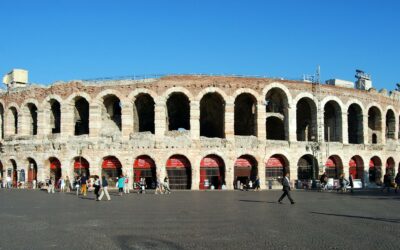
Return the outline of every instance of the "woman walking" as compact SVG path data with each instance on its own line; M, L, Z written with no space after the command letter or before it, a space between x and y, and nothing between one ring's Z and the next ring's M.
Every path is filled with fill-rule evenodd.
M119 177L118 181L119 195L122 196L125 182L125 177L124 179L123 175L120 175L120 179Z
M68 176L66 176L65 182L66 192L68 192L68 194L71 190L71 183Z

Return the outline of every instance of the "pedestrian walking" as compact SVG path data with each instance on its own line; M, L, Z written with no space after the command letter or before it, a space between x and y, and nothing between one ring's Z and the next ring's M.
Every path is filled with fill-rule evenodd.
M260 190L260 179L258 175L257 176L255 182L255 190L258 191Z
M163 190L161 182L160 177L157 176L156 185L155 195L156 194L163 194Z
M125 176L124 179L124 193L126 194L130 193L129 180L128 176Z
M340 190L342 193L347 191L347 186L349 182L348 181L345 177L345 174L343 173L341 173L339 178L339 189L337 191L339 191L340 188Z
M80 185L80 180L79 176L75 176L74 185L76 192L77 197L79 195Z
M64 192L65 190L65 181L61 176L60 181L60 192Z
M282 203L282 200L287 196L291 203L291 204L295 204L295 203L290 194L290 190L291 190L290 186L289 173L286 173L285 176L282 181L283 189L283 193L277 202Z
M391 182L391 178L389 173L386 173L384 176L383 186L382 191L384 191L386 189L388 193L390 192Z
M163 185L164 191L164 193L166 193L170 194L171 192L169 185L169 178L166 176L164 179Z
M84 196L88 195L87 194L87 178L85 174L82 174L81 179L80 177L81 193Z
M66 176L65 182L66 192L68 192L68 194L71 190L71 183L68 176Z
M350 173L349 178L350 192L352 193L354 192L353 188L354 190L354 185L352 173L351 175Z
M99 199L99 191L101 186L100 185L100 181L98 176L96 174L94 177L94 181L93 185L94 189L94 192L96 196L96 201L100 200Z
M140 177L140 181L139 183L140 187L140 191L138 191L142 194L146 193L145 192L146 184L145 178L143 176L141 179Z
M118 180L118 185L117 183L119 191L119 195L122 196L125 182L125 179L122 174L121 176L120 174L120 178Z
M55 184L55 180L52 178L50 178L48 182L48 192L49 194L52 193L54 194L55 193L54 188Z
M12 181L10 176L8 176L7 175L6 180L7 189L11 189L11 185L12 187L11 183Z
M98 199L98 201L101 201L103 196L104 196L105 193L106 196L108 201L112 200L111 199L108 191L108 182L105 176L102 176L101 185L101 191L100 195Z

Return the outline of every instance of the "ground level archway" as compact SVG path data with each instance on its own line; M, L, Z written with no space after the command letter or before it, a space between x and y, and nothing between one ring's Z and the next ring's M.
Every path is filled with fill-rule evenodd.
M208 155L202 159L200 165L200 178L199 189L201 190L214 188L215 189L221 189L223 184L225 184L225 165L223 159L216 155Z
M349 162L349 175L351 175L353 179L364 179L364 164L362 159L360 156L356 155L351 158Z
M36 185L37 181L37 164L35 160L31 158L28 158L28 170L27 187L30 188L35 188L34 185Z
M340 176L343 172L343 166L342 161L340 157L336 155L331 155L327 160L325 164L325 172L328 178L339 179Z
M170 157L167 161L166 166L167 175L169 179L169 184L171 189L191 189L191 166L189 161L185 156L179 155L175 155Z
M81 157L75 157L74 160L74 175L76 176L80 176L84 175L89 178L90 176L90 170L89 163L85 158Z
M133 165L134 175L134 181L135 183L139 183L142 177L143 178L145 179L146 187L148 189L155 189L156 185L157 178L156 175L156 166L154 160L150 157L146 155L144 155L136 158Z
M308 155L304 155L299 159L298 164L298 180L312 180L317 178L318 176L318 166L317 159L311 155L307 154Z
M247 155L243 155L236 159L234 166L234 186L236 189L240 189L242 185L244 186L248 186L248 185L251 180L253 184L254 183L258 175L258 166L257 162L253 156ZM254 184L252 187L254 188Z
M381 185L382 183L381 179L382 175L382 163L380 158L376 156L375 156L371 158L369 164L369 181L370 183L374 183L378 185Z
M388 174L393 177L395 176L395 163L393 158L391 157L389 157L386 162L386 169L385 173Z
M107 180L110 187L115 187L118 178L122 176L122 165L120 161L114 156L108 156L104 158L103 157L102 170L102 175L106 177Z
M60 177L61 179L62 174L61 167L61 163L57 158L53 157L52 156L49 160L50 164L50 179L54 180L54 183L51 183L56 187L54 188L58 188L58 184Z

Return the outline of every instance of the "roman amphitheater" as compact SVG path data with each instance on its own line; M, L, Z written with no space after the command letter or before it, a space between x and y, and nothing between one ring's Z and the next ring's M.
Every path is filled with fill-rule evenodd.
M46 86L15 83L0 94L1 134L1 152L0 165L3 182L10 176L16 186L20 181L29 189L34 181L41 182L53 175L56 179L77 174L106 175L112 182L120 173L128 176L132 182L143 176L150 187L156 178L168 176L172 188L197 190L210 189L236 189L238 181L245 183L259 176L262 189L277 188L279 179L284 172L289 172L293 184L316 178L325 171L330 178L337 178L342 172L362 181L363 186L372 186L381 183L383 174L396 172L400 162L399 143L400 94L395 91L389 93L385 90L377 91L372 88L367 91L324 84L264 78L191 75L182 76L171 75L156 78L59 82Z

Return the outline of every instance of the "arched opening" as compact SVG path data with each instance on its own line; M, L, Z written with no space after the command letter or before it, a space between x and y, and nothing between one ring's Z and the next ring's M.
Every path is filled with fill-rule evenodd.
M167 101L168 121L168 131L181 130L190 130L190 103L189 99L185 94L181 93L172 93L169 97Z
M300 141L312 141L316 140L317 136L316 117L316 109L315 104L313 100L307 97L300 99L297 103L297 140Z
M102 175L103 177L104 175L107 180L110 187L115 187L117 180L122 174L122 165L120 161L114 156L108 156L103 158L102 167Z
M255 97L252 95L247 93L243 93L236 97L234 105L234 134L241 136L248 136L252 135L257 136L257 103Z
M279 117L273 116L269 116L266 121L266 126L267 140L285 140L285 133L283 120Z
M353 156L349 162L349 176L350 174L353 178L354 179L364 179L364 164L362 158L359 156Z
M60 161L56 158L55 157L51 157L50 159L49 157L50 167L50 179L54 180L53 186L54 184L56 189L57 187L58 189L58 184L59 180L61 177L62 176L61 165Z
M12 107L8 110L10 110L10 120L9 125L12 129L10 130L13 136L18 134L18 112L15 107Z
M75 135L80 135L89 134L89 104L85 98L79 97L75 100L74 113L75 133Z
M53 99L52 99L49 101L51 110L50 115L50 122L51 130L52 134L56 134L60 133L61 127L61 109L60 104L57 100Z
M377 185L381 185L382 183L381 179L382 175L382 163L379 157L375 156L371 158L369 164L369 181L370 183L374 183Z
M307 181L316 179L318 175L318 168L317 159L311 155L304 155L299 159L298 164L298 180Z
M134 131L137 132L151 132L153 135L155 131L155 113L154 109L155 103L152 97L148 94L140 94L136 97L135 101L134 110Z
M221 189L223 184L224 186L225 184L225 165L223 159L216 155L208 155L202 159L200 165L200 182L199 186L200 190L209 189Z
M372 144L377 144L377 136L374 132L372 135Z
M395 116L393 110L389 109L386 114L386 138L389 139L395 139L395 127L396 123Z
M74 169L74 175L76 176L80 176L84 175L89 178L90 174L90 168L89 163L85 158L79 156L77 157L76 158L75 156L73 165Z
M191 166L189 161L185 156L179 155L175 155L173 156L172 156L167 160L166 165L167 175L169 179L169 184L171 189L191 189Z
M363 117L362 110L360 106L356 104L351 104L348 109L348 140L350 144L361 144L364 142L363 135Z
M203 96L200 102L200 136L209 137L225 138L225 102L219 94L215 93L208 93Z
M381 142L381 113L377 107L371 107L368 112L368 127L369 143L375 144ZM376 140L375 143L373 139L377 139ZM377 138L373 138L374 137L375 137Z
M156 183L157 179L156 174L156 166L154 161L151 157L144 155L136 158L133 165L134 175L134 182L136 183L140 183L141 178L145 178L146 188L149 189L155 189L156 187Z
M266 111L266 126L267 136L266 134L268 140L288 140L288 101L287 97L285 93L282 89L277 88L273 88L268 91L265 97Z
M342 161L340 157L336 155L331 155L327 160L325 164L325 171L328 178L339 179L340 176L343 172L343 165Z
M36 105L28 102L27 107L29 111L29 117L28 121L29 127L29 135L37 135L37 128L38 126L37 121L38 123L37 117L37 113L38 111Z
M287 159L284 155L277 154L272 156L271 156L265 164L266 171L265 174L268 188L272 188L272 186L280 186L282 180L286 173L290 173L289 161Z
M390 156L387 160L386 165L386 169L385 173L388 174L392 177L396 176L395 175L395 162L393 158L391 157Z
M334 101L330 101L325 104L324 111L324 129L325 141L330 142L330 141L335 142L339 142L343 139L341 138L342 132L342 118L341 109L338 103Z
M0 104L0 134L1 138L0 139L3 139L4 137L4 108L2 104Z
M37 184L37 164L35 160L31 158L28 158L28 183L27 183L29 188L36 188L32 186L34 185L34 180Z
M113 95L108 95L104 97L103 96L102 117L102 122L104 122L104 127L106 127L108 131L114 132L117 131L121 131L122 127L121 108L121 102L119 98L117 96Z
M247 155L243 155L236 159L234 166L234 185L236 189L240 189L244 186L248 186L249 181L252 181L254 183L258 175L258 165L256 160L253 156ZM255 185L253 185L254 189Z
M12 168L12 170L8 172L11 172L10 174L12 178L12 184L14 188L15 186L15 189L18 185L18 178L17 165L15 160L13 159L10 160L10 161ZM11 174L12 173L12 176Z

